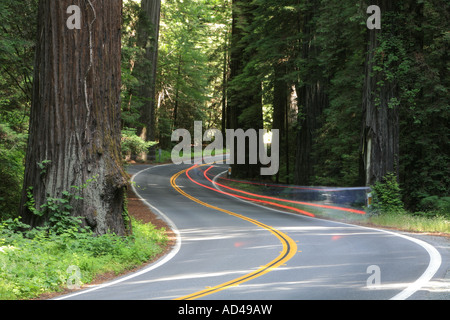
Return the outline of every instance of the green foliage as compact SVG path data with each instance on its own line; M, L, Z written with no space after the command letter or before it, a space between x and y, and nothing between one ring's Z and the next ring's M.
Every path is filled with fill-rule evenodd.
M143 140L143 139L136 135L136 129L127 129L122 130L122 154L124 157L130 155L138 155L145 152L148 152L150 148L157 144L151 141L147 142Z
M34 48L38 0L17 1L13 0L1 0L0 5L0 19L1 23L0 32L0 182L0 221L6 219L17 217L17 213L21 198L24 167L24 160L27 138L26 132L31 101L33 72Z
M385 213L387 214L375 215L371 215L369 221L372 226L375 225L382 227L393 228L409 232L424 232L439 233L450 234L450 221L444 217L440 216L433 217L423 214L417 215L413 215L409 213Z
M399 185L397 181L397 177L394 173L389 173L384 177L383 181L379 182L372 186L373 196L373 204L371 208L371 214L400 213L404 213L404 206L401 199L401 190Z
M0 185L0 220L12 218L17 216L17 209L21 200L24 165L25 148L26 148L27 135L18 133L11 129L8 124L4 124L0 123L0 181L3 181Z
M94 177L81 186L74 186L70 187L75 191L62 191L62 197L59 198L48 196L43 204L38 208L36 208L36 204L32 193L33 189L31 186L27 190L27 196L28 200L25 204L30 211L32 213L38 217L45 219L45 225L39 229L41 230L45 230L49 233L58 235L67 232L67 230L82 231L81 225L82 223L82 218L73 216L72 212L74 201L82 200L83 198L76 193L86 188L89 184L98 178Z
M122 126L137 128L142 126L140 117L143 101L137 95L140 84L137 77L136 63L146 63L145 50L137 45L138 39L138 33L140 13L140 3L134 0L124 2L123 10L122 29L122 62L121 66L122 76L122 88L121 92L122 110Z
M36 209L34 200L32 194L32 188L30 187L27 192L28 200L26 204L30 211L35 215L39 217L46 217L47 221L43 228L50 233L60 234L64 232L68 229L79 229L82 222L82 218L72 216L71 211L73 208L71 201L74 195L65 191L62 198L58 198L48 197L45 203L40 206L40 209ZM74 196L78 199L82 199L80 197Z
M45 160L39 163L37 163L38 166L41 171L40 173L42 177L43 176L47 173L47 169L48 165L52 164L51 163L51 160Z
M380 74L379 89L389 82L395 89L396 95L388 102L388 106L399 110L400 151L398 165L402 197L407 210L444 214L450 188L449 122L450 118L450 69L449 49L450 3L442 0L401 0L392 2L392 11L383 13L382 30L379 34L373 70L364 70L364 62L367 52L366 1L348 2L337 0L302 1L292 0L272 0L236 1L236 13L243 15L235 27L244 34L240 43L231 43L231 0L198 0L194 1L163 1L157 85L157 136L162 148L171 149L170 137L174 128L192 129L194 120L203 120L207 128L221 127L222 107L230 90L237 88L244 95L263 99L265 127L270 128L275 120L274 109L275 101L286 100L275 87L281 82L300 95L302 86L320 84L327 96L323 113L317 119L322 126L314 134L312 153L314 172L311 183L323 185L357 185L360 172L361 103L364 73ZM21 195L27 128L32 95L33 65L38 0L2 0L0 4L0 93L0 219L15 218ZM146 65L145 48L138 44L138 31L142 26L139 0L124 1L122 37L122 127L127 128L140 128L142 99L138 96L141 76L136 65ZM299 129L295 119L303 119L302 107L292 103L287 126L289 137L282 137L280 178L292 180L295 148L299 147L296 134ZM131 130L126 129L123 142L124 154L139 153L150 147ZM242 125L253 125L260 111L248 98L237 115ZM229 83L230 52L238 52L242 58L241 74ZM63 197L51 200L45 210L67 212L69 208ZM254 83L262 92L248 94ZM46 162L41 162L41 175L46 174Z
M220 127L223 96L223 64L226 34L229 30L230 5L229 1L209 0L203 0L186 3L175 1L162 1L157 82L157 107L156 116L158 120L155 130L157 139L161 147L167 149L171 147L170 138L174 128L192 129L194 120L203 120L207 127ZM142 71L146 65L153 62L147 59L140 35L142 30L151 30L155 27L148 23L141 11L140 1L130 0L124 2L123 17L122 58L122 124L124 128L142 128L141 108L146 101L139 96L141 87L147 85L141 82L150 82L150 75Z
M158 122L157 135L164 150L170 148L170 137L173 130L179 128L193 130L193 124L195 120L204 122L207 128L216 127L221 128L221 104L223 97L223 68L224 50L226 50L226 38L229 31L230 7L230 1L205 0L187 2L177 1L162 1L159 58L159 64L157 80L160 107L157 112Z
M11 128L16 131L21 133L26 131L31 101L33 72L34 51L34 47L36 32L37 10L38 0L32 0L17 1L13 0L2 0L0 3L0 19L1 23L0 34L0 117L0 123L8 123Z
M448 35L450 28L450 3L446 1L432 1L428 0L421 3L423 9L414 11L414 14L408 12L408 18L403 20L410 33L406 34L402 45L408 49L408 56L410 63L409 70L404 71L405 75L400 84L403 94L400 129L401 156L400 160L402 188L404 192L405 203L409 210L424 210L427 206L420 205L424 199L435 196L442 198L448 197L450 188L450 142L449 138L450 108L450 75L448 71L450 67L449 50L450 39Z
M358 166L359 160L359 153L362 91L364 78L363 64L364 66L365 28L361 25L366 18L360 5L344 5L341 0L323 1L324 9L317 17L315 45L319 48L317 58L304 62L306 70L314 69L321 70L324 76L329 79L327 93L329 100L329 106L325 109L321 119L323 126L318 130L313 150L316 159L314 184L332 186L354 186L358 184L359 172ZM334 12L334 18L330 19L328 12Z
M120 273L140 265L161 253L167 242L167 238L164 229L158 230L152 225L145 225L133 220L134 228L134 236L120 237L110 234L102 236L95 236L90 231L76 232L68 228L63 234L50 234L45 231L34 230L33 234L17 232L17 222L11 222L0 223L0 300L10 300L35 298L44 293L61 291L65 288L71 275L68 271L68 266L75 266L81 270L81 285L90 283L99 275L110 272Z
M414 213L417 214L424 215L434 217L439 216L443 216L450 220L450 197L429 196L421 200L420 205L420 209L425 211Z

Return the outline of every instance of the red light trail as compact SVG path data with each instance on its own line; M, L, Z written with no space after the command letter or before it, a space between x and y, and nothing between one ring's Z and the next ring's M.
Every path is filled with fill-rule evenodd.
M248 195L254 196L255 197L273 200L277 201L290 203L303 205L323 208L336 210L349 212L364 215L366 214L365 211L359 210L340 207L335 206L323 205L305 202L290 200L273 197L260 195L233 188L216 182L216 184L227 189ZM204 171L204 177L209 181L212 183L214 182L207 176L207 174L213 167L214 166L210 166L207 170ZM271 202L265 202L267 203L274 204Z
M225 192L212 187L207 186L196 181L189 175L189 173L192 169L197 168L198 168L198 166L194 166L192 167L186 171L186 176L187 176L189 180L198 185L211 190L227 195L231 196L250 201L267 204L278 207L294 211L307 216L314 217L314 214L313 214L309 212L292 207L285 205L280 204L262 200L250 198Z

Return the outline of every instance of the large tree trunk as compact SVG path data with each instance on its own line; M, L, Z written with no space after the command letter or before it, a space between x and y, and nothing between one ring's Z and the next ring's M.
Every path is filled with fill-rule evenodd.
M291 92L288 83L283 78L287 73L287 65L285 61L274 64L274 74L275 78L274 82L273 107L273 129L278 129L280 134L280 146L283 154L281 158L281 162L285 161L286 171L285 175L286 179L285 183L289 184L289 154L290 150L289 145L289 114L291 101L290 96ZM276 176L276 182L280 183L280 173L278 172Z
M324 79L316 61L319 49L312 43L316 35L315 24L313 20L320 5L317 0L309 0L303 14L302 24L303 36L300 55L303 61L307 61L302 70L303 75L302 84L298 86L299 122L299 129L297 133L297 141L295 171L295 183L299 185L310 185L314 176L314 170L315 160L313 154L313 148L317 132L322 126L320 119L329 102L328 96L326 92L326 86L328 83L328 79Z
M155 118L156 100L156 82L158 54L159 35L161 4L161 0L142 0L141 7L142 13L139 31L139 45L145 49L145 61L138 62L137 69L139 73L138 77L141 84L138 95L143 102L141 109L141 122L145 125L140 131L141 137L148 141L154 141L156 138L156 122ZM150 153L150 157L154 159L154 148Z
M258 130L263 128L263 120L261 88L261 83L254 81L246 88L238 78L245 72L245 67L255 53L253 52L246 52L247 43L245 43L245 30L252 22L252 11L256 6L249 0L233 0L233 16L231 42L230 63L230 84L228 90L228 120L229 129L242 129L245 131L251 129ZM261 164L250 164L249 155L249 145L247 142L246 147L246 164L237 164L237 152L234 152L235 158L235 163L233 166L233 175L238 177L247 178L254 178L260 175ZM253 74L247 74L250 78Z
M316 162L313 153L314 142L317 136L317 132L322 125L320 119L325 108L329 103L328 97L325 92L326 90L324 84L319 80L314 84L309 84L300 88L299 93L299 104L302 108L301 111L300 128L297 134L296 166L295 175L295 183L299 185L310 185L314 176L314 166Z
M99 0L95 1L71 0L40 0L39 5L39 15L35 67L35 73L29 136L21 213L24 221L34 227L43 225L49 219L49 215L40 217L32 213L25 204L28 200L27 191L31 187L37 210L49 197L58 198L65 198L64 192L77 193L73 186L80 187L90 179L96 178L78 193L82 200L72 200L73 216L85 217L85 223L98 234L113 232L120 235L125 234L125 226L123 216L125 191L127 182L121 161L120 142L121 35L122 0ZM65 24L70 15L66 13L70 5L80 6L82 19L81 29L70 30Z
M223 63L222 86L222 135L225 136L227 127L229 123L228 114L227 92L228 92L229 69L229 33L230 32L226 31L225 36L224 52Z
M386 174L391 172L398 174L399 138L399 122L398 107L389 105L393 98L397 98L397 92L395 83L386 79L384 72L380 71L374 71L376 50L379 45L379 38L382 32L390 32L382 28L381 30L368 30L368 46L365 67L365 78L363 96L363 122L361 148L361 161L360 171L361 183L368 186L372 185L376 182L381 181ZM385 0L379 0L374 3L379 6L383 14L393 10L393 2ZM383 57L389 53L382 52Z

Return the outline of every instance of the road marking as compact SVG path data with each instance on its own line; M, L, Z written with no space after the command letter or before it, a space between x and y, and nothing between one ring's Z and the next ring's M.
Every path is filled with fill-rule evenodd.
M193 201L208 208L222 212L249 222L269 231L279 239L283 246L283 250L276 259L261 267L257 270L241 277L219 285L176 299L177 300L194 300L233 287L261 276L268 273L277 268L283 265L293 257L297 253L298 249L295 241L285 234L274 228L266 225L258 221L236 213L208 204L186 193L177 186L176 181L179 177L195 167L182 171L174 175L171 179L171 184L174 189L184 196Z
M139 193L134 184L136 177L145 172L153 170L162 167L169 166L168 164L164 165L153 166L138 172L132 177L131 182L131 186L137 197L155 213L157 213L169 226L176 236L176 243L174 247L169 254L147 267L139 271L118 279L83 290L67 295L55 298L54 300L63 300L70 299L76 296L82 295L93 292L98 290L107 288L127 281L148 273L162 266L167 263L171 260L177 255L181 248L181 236L179 231L177 227L165 214L145 200Z
M419 278L414 282L409 284L407 288L389 300L405 300L412 296L415 293L420 290L430 282L439 269L442 263L442 258L438 250L431 245L421 240L404 235L400 234L396 234L397 236L402 237L419 245L423 247L427 252L429 254L430 260L429 266L427 268L420 278Z
M385 233L408 240L420 246L427 251L430 258L429 264L422 276L412 283L408 284L407 288L403 290L398 294L391 298L390 300L406 300L423 287L425 287L433 278L440 268L442 263L442 258L438 250L433 246L424 241L402 234L382 229L371 228L371 227L358 226L342 222L335 221L331 221L332 223L337 224L350 226ZM231 194L230 196L247 203L281 213L289 215L293 215L292 213L271 208L263 207L259 204L243 200ZM216 188L220 190L216 181L218 177L227 173L227 170L218 175L213 179L213 183ZM305 217L311 219L319 219L314 217Z

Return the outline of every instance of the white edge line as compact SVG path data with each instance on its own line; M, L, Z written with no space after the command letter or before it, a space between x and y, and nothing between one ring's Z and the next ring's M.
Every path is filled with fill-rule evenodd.
M430 261L428 266L424 273L414 282L408 285L408 287L390 299L391 300L406 300L423 287L431 280L440 268L442 261L442 257L436 248L424 241L401 234L385 230L349 224L347 223L325 220L328 222L360 228L386 233L406 239L417 244L426 250L430 257ZM294 216L299 216L299 215L267 207L242 199L229 194L229 196L241 201L263 208L277 212ZM215 176L213 180L213 184L216 189L220 191L224 191L216 184L217 179L222 175L227 173L227 170ZM318 218L310 217L301 215L301 217L310 219L321 220Z
M129 275L111 282L106 283L89 289L84 290L57 298L52 300L62 300L69 299L76 296L85 294L121 283L142 275L154 270L160 267L168 262L176 256L180 250L181 246L181 238L180 233L176 225L165 214L142 198L135 188L134 183L135 178L139 175L146 171L157 168L169 165L160 165L158 166L153 166L139 172L134 175L131 180L131 185L133 190L143 203L144 203L153 211L164 219L176 235L176 244L170 253L163 258L159 261L144 269L138 272Z

